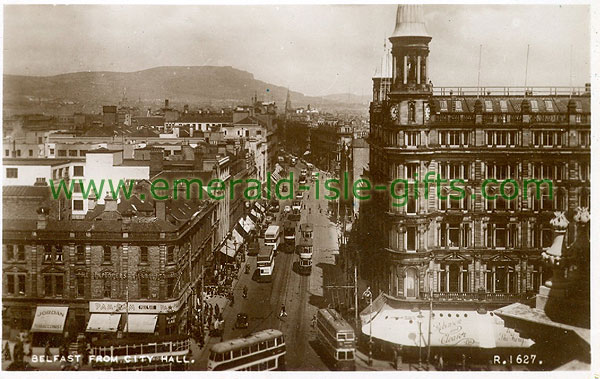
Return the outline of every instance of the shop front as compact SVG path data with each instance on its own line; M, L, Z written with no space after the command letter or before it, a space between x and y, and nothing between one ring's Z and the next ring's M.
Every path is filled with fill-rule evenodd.
M63 335L69 307L67 306L37 306L31 329L33 336L33 346L44 346L47 342L52 346L59 346L64 340L65 335Z
M528 353L534 342L519 336L517 332L504 326L504 321L492 311L483 311L459 309L418 309L418 307L400 308L393 302L380 301L380 297L371 311L368 306L361 314L363 339L373 339L386 350L401 348L404 359L416 361L425 360L427 356L442 356L449 363L467 359L471 362L486 363L491 359L493 354L507 353Z

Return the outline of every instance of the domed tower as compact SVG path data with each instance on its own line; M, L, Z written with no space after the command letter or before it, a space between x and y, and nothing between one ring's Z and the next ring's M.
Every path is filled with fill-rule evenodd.
M406 4L398 5L395 30L389 39L392 44L392 55L393 59L392 72L392 89L391 94L403 94L419 92L431 93L431 89L428 84L427 65L427 61L429 53L429 43L432 38L427 31L425 24L422 5Z

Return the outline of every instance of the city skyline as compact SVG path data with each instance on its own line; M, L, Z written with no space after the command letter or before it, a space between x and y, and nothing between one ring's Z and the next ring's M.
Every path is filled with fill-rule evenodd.
M369 96L372 76L381 69L385 41L388 48L395 12L395 5L219 6L106 6L84 5L56 6L34 5L4 7L4 74L44 76L81 71L109 71L132 72L159 66L217 65L230 66L250 72L258 79L313 96L346 93ZM477 85L479 50L482 44L480 85L521 86L525 84L525 63L529 44L528 85L581 86L590 80L590 8L586 5L537 5L424 5L424 12L429 33L433 36L430 77L436 86Z

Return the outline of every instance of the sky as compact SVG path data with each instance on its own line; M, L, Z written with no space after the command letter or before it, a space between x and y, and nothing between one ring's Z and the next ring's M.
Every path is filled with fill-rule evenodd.
M159 66L217 65L234 67L254 74L255 78L313 96L340 93L371 94L372 77L384 61L384 42L395 29L396 5L225 5L173 5L8 5L4 7L4 32L3 73L42 76L81 71L136 71ZM480 44L481 54L480 84L490 86L524 86L528 44L529 50L527 84L533 86L581 86L590 81L590 10L588 5L472 5L423 5L427 28L433 38L430 44L429 75L435 86L473 86L477 84Z

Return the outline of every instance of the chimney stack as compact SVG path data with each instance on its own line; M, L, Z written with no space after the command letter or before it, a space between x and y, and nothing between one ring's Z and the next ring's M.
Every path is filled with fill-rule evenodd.
M96 199L93 195L88 197L88 210L93 210L97 204Z
M117 199L116 199L109 195L108 194L105 198L105 207L104 211L109 212L109 211L116 212L117 210Z
M168 108L169 106L169 99L165 99L165 108Z
M46 229L48 221L50 209L46 207L39 207L37 211L38 217L36 226L38 230L42 229Z
M157 219L165 221L166 219L166 205L165 201L157 201L159 200L155 201L155 209L156 217Z

